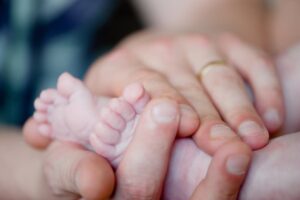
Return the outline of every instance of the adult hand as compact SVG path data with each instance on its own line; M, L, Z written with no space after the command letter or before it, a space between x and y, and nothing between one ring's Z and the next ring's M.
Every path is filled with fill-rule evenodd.
M120 164L116 170L117 185L113 199L160 199L164 181L167 172L170 155L179 124L179 111L178 104L166 98L153 100L148 104L142 115L133 139L125 153ZM112 190L113 185L111 172L105 161L99 156L81 149L77 146L56 142L52 142L39 135L34 120L29 120L25 126L24 133L26 140L37 147L44 148L51 143L49 147L45 164L47 182L49 182L51 190L55 195L66 195L66 197L78 197L78 193L86 200L106 197ZM77 175L81 178L76 179Z
M141 200L146 199L161 199L162 190L169 163L170 155L179 125L179 108L177 103L168 99L165 98L161 99L152 100L146 107L141 117L132 141L129 146L116 171L117 185L114 199L137 199Z
M114 173L108 162L100 156L94 153L84 149L80 146L75 144L53 141L48 147L45 152L41 153L45 155L37 162L41 162L41 167L33 173L33 176L38 176L39 174L41 178L37 178L39 182L36 187L32 199L70 200L71 199L77 200L82 197L86 200L106 199L111 196L114 189L114 184L115 180ZM24 127L24 132L28 135L34 135L38 136L37 129L37 125L34 120L30 119ZM39 147L45 147L45 140L40 140ZM35 180L33 177L32 182Z
M95 93L101 95L116 96L120 95L125 86L133 82L141 82L150 94L152 98L167 97L172 99L179 103L181 116L179 128L179 136L190 136L198 127L198 121L195 115L195 110L200 119L202 125L194 135L194 139L200 148L212 154L222 145L230 140L238 138L234 131L248 144L254 149L258 149L267 144L269 137L267 129L272 132L276 130L281 126L283 119L283 113L282 96L278 79L273 66L260 51L246 44L232 36L226 36L221 38L219 45L221 52L217 51L215 44L209 39L200 35L163 35L152 33L140 33L131 37L123 42L112 52L98 60L91 68L86 77L86 82L89 88ZM243 80L247 80L254 92L257 112L245 89ZM228 64L220 62L228 58Z
M132 142L130 144L116 171L117 185L115 194L112 199L163 199L162 191L174 140L175 138L179 123L179 109L176 103L167 99L157 99L150 102L147 106L142 115ZM249 147L240 141L234 141L222 146L216 153L211 163L206 177L197 188L191 199L220 200L232 200L236 199L240 188L246 174L251 157L251 151Z

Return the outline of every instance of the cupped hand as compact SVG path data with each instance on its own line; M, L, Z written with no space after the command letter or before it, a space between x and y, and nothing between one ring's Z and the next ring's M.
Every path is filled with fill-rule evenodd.
M25 125L23 131L26 135L32 137L36 142L34 144L41 148L49 147L43 153L43 158L41 166L41 172L37 171L36 174L42 173L41 179L33 199L69 200L82 198L86 200L106 199L111 196L114 189L115 181L114 171L106 160L100 156L90 151L84 149L79 145L64 142L54 141L49 144L49 141L42 137L39 137L39 133L37 133L37 125L35 121L30 118Z
M168 166L174 141L178 130L179 122L179 107L177 103L165 98L159 98L161 99L152 100L146 107L141 117L132 141L129 145L119 165L116 170L116 175L117 185L113 199L137 199L141 200L146 199L161 199L165 178L167 174Z
M86 82L89 88L95 93L101 95L116 96L120 95L125 86L133 82L141 82L153 98L165 97L175 100L179 105L181 116L179 126L179 136L193 136L198 146L212 155L220 146L229 141L241 138L253 149L259 149L268 143L269 135L268 130L273 133L281 126L283 119L283 110L281 88L274 67L262 52L231 35L222 36L218 41L196 34L174 35L164 35L146 32L131 36L118 46L112 52L101 58L92 66L86 77ZM254 93L254 105L245 86L244 81L248 82ZM199 122L201 123L198 130Z
M179 125L180 114L178 103L165 98L152 100L147 106L142 115L133 138L117 169L115 175L117 183L112 199L162 199L163 187L169 163L170 155ZM64 199L77 199L82 197L87 200L92 199L104 199L112 194L114 183L114 177L113 172L105 160L91 152L89 152L74 144L57 142L53 142L48 147L43 166L43 171L46 185L44 191L40 193L44 198L57 200ZM236 198L240 187L245 176L250 160L251 152L247 146L241 142L235 141L222 146L216 153L209 168L207 176L200 184L194 193L192 199L232 200ZM33 132L37 130L36 125L33 120L29 120L24 128L24 132Z
M168 166L171 155L173 145L179 124L179 107L176 103L165 98L160 98L150 102L147 106L142 115L134 136L133 140L116 170L116 174L117 186L112 199L164 199L164 195L163 190L167 173ZM191 200L195 199L216 200L233 200L237 199L239 191L248 170L251 159L251 150L246 144L240 141L234 141L226 144L219 149L215 154L209 167L206 177L199 185L192 195Z

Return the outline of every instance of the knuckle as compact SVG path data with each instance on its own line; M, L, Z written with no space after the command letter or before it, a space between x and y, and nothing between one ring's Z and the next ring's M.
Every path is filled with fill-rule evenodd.
M168 37L161 37L155 40L150 42L148 45L153 48L160 51L168 51L173 48L174 44L174 40L172 38Z
M223 121L220 118L219 114L214 110L212 111L211 112L206 114L201 117L201 122L202 126L206 125L208 126L212 124L213 123L217 123L217 122L219 123Z
M175 45L174 40L171 38L159 38L155 40L148 43L146 47L143 50L147 52L149 54L158 58L159 59L169 62L173 62L171 61L174 60L175 54L176 56Z
M229 121L232 121L234 126L240 125L239 124L243 119L250 118L255 119L257 118L253 108L249 106L239 106L234 109L236 110L229 111L226 113L227 117L225 117L231 120Z
M255 61L254 59L252 65L257 67L258 68L263 68L272 69L274 68L270 60L263 56L259 56Z
M164 97L169 99L174 100L178 103L184 102L184 98L178 93L176 89L171 86L165 77L165 76L160 73L157 72L150 69L144 68L146 69L141 69L136 72L135 77L135 81L142 83L146 90L156 97Z
M126 60L131 57L131 55L129 51L125 48L124 47L122 48L120 47L106 55L105 60L105 61L109 63L119 61L117 62L124 60Z
M190 85L192 86L181 86L177 87L181 94L183 94L183 96L191 102L198 102L196 103L195 103L195 107L201 107L203 105L207 105L208 99L208 98L205 94L205 93L204 89L200 86L198 85L194 85L196 86Z
M210 38L207 36L199 34L191 34L187 36L183 36L182 40L187 43L195 45L198 45L200 47L204 47L211 46L212 44Z
M184 100L177 92L168 90L163 90L165 91L161 91L161 93L160 97L168 98L168 99L176 101L178 103L183 103L184 101Z
M159 80L162 81L160 80L165 80L165 78L162 74L155 71L151 69L147 68L141 68L143 69L138 69L134 75L136 81L144 82L146 81L150 81L155 83L155 82Z
M156 93L156 97L166 98L172 100L176 101L176 103L184 103L185 101L183 97L173 88L169 86L164 84L165 83L161 83L156 86L153 86L158 89L154 92Z
M249 66L253 68L262 69L275 69L275 68L272 62L270 57L263 51L260 49L250 49L252 50L249 54L248 62L247 66Z
M204 90L198 82L191 82L183 84L177 86L178 89L183 92L188 93L194 94L196 95L200 93L200 92L203 93L204 91Z

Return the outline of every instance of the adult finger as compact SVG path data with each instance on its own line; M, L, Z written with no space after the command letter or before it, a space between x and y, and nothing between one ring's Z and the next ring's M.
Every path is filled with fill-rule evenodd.
M118 185L117 186L115 196L116 199L160 199L164 181L166 174L171 151L179 123L179 109L177 104L173 101L166 99L157 99L151 101L147 106L142 115L134 137L119 165L116 172Z
M193 195L191 200L195 199L200 200L234 200L238 198L238 194L241 186L245 177L250 163L251 155L251 150L245 144L241 142L236 141L228 143L220 148L215 154L209 167L207 175L203 181L199 185Z
M193 74L189 73L184 74L182 71L180 78L170 82L176 87L195 109L199 115L200 123L200 127L197 131L193 136L194 139L199 147L206 152L213 155L219 147L231 140L235 140L239 139L239 138L226 122L224 122L219 114L210 98L208 96L201 84L199 83ZM171 72L169 76L172 76Z
M54 195L69 197L68 199L77 199L82 196L86 200L107 199L112 194L114 186L114 173L107 161L98 155L88 151L84 150L77 145L73 144L57 142L53 142L49 147L43 167L46 179L50 186L50 189Z
M172 85L194 108L198 114L201 124L200 128L195 135L198 145L205 151L211 154L215 152L217 148L232 138L238 138L238 136L225 124L201 85L194 74L194 71L184 57L185 52L183 52L179 41L173 42L173 40L165 37L164 40L155 41L148 43L146 52L138 48L134 48L134 53L146 63L150 66L163 74ZM146 56L143 54L146 53Z
M136 57L122 50L118 50L107 57L97 62L91 69L87 75L86 80L87 85L94 93L99 94L99 93L111 96L120 95L125 87L131 83L136 82L140 82L152 98L160 98L166 97L172 99L180 104L181 119L179 129L179 134L182 136L186 136L190 135L198 129L199 121L197 114L182 95L169 83L165 76L145 65L136 59ZM107 74L114 74L109 79Z
M27 120L23 128L23 135L26 142L35 148L39 149L43 149L47 147L51 142L52 140L48 137L41 135L39 131L38 130L38 125L36 121L32 118L31 118Z
M225 120L242 138L242 139L254 149L260 148L266 145L269 139L269 135L265 127L248 96L242 80L238 73L231 67L224 63L214 63L214 61L222 60L221 56L214 47L208 40L199 39L197 36L185 39L185 49L187 53L187 57L195 72L198 76L205 89L211 98L214 104Z
M278 76L275 68L272 63L263 52L249 45L248 45L232 35L226 34L221 37L220 41L224 53L228 58L231 63L234 64L239 71L245 78L249 83L254 93L256 106L266 125L269 131L274 133L274 132L279 130L283 123L284 110L283 101L283 96Z

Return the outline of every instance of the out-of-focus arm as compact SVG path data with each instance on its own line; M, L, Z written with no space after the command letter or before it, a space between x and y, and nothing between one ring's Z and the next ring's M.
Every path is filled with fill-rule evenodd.
M146 24L153 28L165 31L179 32L190 31L194 31L211 34L216 34L224 31L234 33L251 43L261 47L265 47L265 34L266 30L265 21L265 11L263 1L259 0L187 0L183 1L171 0L132 0L136 6L142 18Z
M46 188L44 180L41 172L42 158L43 154L39 152L32 149L24 143L21 133L21 130L10 128L6 128L2 127L0 130L0 189L1 199L32 199L36 196L35 193L40 192L44 193L46 191L42 191Z

